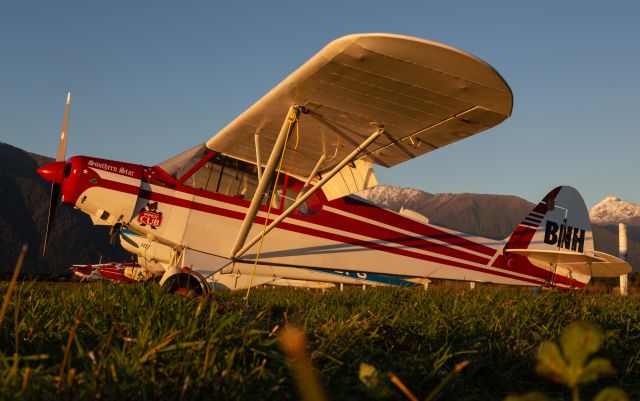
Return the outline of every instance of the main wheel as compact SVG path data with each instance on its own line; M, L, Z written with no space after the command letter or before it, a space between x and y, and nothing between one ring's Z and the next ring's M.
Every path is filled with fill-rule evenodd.
M183 295L188 295L199 296L204 294L204 290L200 281L192 275L187 273L178 273L168 278L163 286L168 292Z

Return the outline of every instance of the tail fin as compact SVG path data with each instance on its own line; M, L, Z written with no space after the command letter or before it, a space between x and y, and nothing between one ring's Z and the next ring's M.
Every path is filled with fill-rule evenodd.
M516 228L514 232L508 240L507 249L526 249L556 251L571 251L592 254L594 250L591 224L587 208L580 194L573 187L563 186L554 189L545 196L523 220Z
M534 267L540 268L552 273L549 280L561 282L566 280L557 280L558 276L569 278L569 283L576 281L584 284L588 282L591 276L588 272L590 264L601 260L594 253L593 239L590 218L584 201L578 191L568 186L562 186L554 189L545 196L523 220L508 239L504 251L509 255L507 259L512 268L516 265L520 268L525 268L531 275L532 269L526 269L527 260Z

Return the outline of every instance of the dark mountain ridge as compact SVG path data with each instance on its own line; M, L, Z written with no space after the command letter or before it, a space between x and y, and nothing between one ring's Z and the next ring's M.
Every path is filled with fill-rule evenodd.
M33 154L4 143L0 143L0 241L4 244L0 248L0 270L5 271L12 270L22 244L28 244L29 248L23 269L26 274L35 275L57 275L69 272L69 267L75 263L96 263L101 255L106 259L129 260L128 254L118 246L108 246L107 227L94 227L89 217L67 205L60 205L57 210L46 258L42 258L42 245L47 218L50 192L50 185L37 174L37 168L54 160L47 157Z

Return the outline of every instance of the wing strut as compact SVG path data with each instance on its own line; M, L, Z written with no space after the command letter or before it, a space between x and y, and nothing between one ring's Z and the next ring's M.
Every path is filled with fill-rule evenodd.
M314 167L312 171L309 176L305 182L298 195L296 198L296 200L300 198L307 189L309 186L311 181L316 175L321 165L326 159L326 155L323 153Z
M256 161L258 180L259 182L261 179L262 173L261 156L259 138L259 131L256 131L254 138L255 139L256 157Z
M262 172L258 185L237 237L231 253L232 258L244 244L256 216L273 174L276 169L281 154L286 143L286 139L296 126L300 110L300 106L294 105L289 108L287 116L275 143L266 166Z
M359 153L364 150L385 131L381 127L372 134L329 172L325 174L319 182L302 195L285 211L265 228L263 233L256 236L248 242L240 249L236 251L236 247L234 247L233 258L238 258L259 241L265 235L273 229L273 228L287 217L312 195L321 188L343 168L357 157ZM236 241L236 246L239 244ZM266 170L263 174L266 174Z

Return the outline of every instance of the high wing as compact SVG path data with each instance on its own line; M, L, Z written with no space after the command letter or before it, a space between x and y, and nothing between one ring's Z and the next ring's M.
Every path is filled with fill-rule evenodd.
M497 124L511 115L513 99L510 88L499 74L488 64L469 54L454 48L422 39L399 35L375 33L349 35L333 41L218 133L205 143L208 148L253 163L257 160L254 136L259 135L261 161L267 161L290 106L298 105L309 111L299 117L297 136L289 140L282 170L289 174L304 177L310 175L320 160L319 174L333 167L374 131L382 127L385 131L358 157L378 165L390 167L480 132Z

